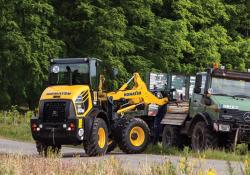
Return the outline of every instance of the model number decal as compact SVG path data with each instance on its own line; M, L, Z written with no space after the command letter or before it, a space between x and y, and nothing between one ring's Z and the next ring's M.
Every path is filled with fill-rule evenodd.
M60 95L58 96L63 95L71 95L71 92L67 91L63 92L49 92L45 95Z
M125 93L124 96L130 96L141 95L141 92L135 91L137 92Z
M239 109L239 106L229 105L222 104L221 107L221 108L230 109Z

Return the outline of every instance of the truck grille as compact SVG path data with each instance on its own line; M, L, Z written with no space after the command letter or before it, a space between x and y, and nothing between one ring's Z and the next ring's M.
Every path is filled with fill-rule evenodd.
M237 110L227 109L222 109L221 115L228 115L233 116L233 118L236 122L245 123L250 123L250 117L249 120L247 120L246 115L248 112L250 115L250 112Z
M46 102L44 103L43 116L43 121L46 122L50 122L55 123L62 122L66 121L66 102Z

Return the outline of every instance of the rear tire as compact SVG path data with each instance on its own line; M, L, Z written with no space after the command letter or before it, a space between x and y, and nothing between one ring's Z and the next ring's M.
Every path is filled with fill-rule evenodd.
M162 143L164 148L171 147L181 148L182 144L181 146L181 136L179 131L179 127L178 126L166 125L165 126L163 132L162 139Z
M141 119L137 118L133 118L126 120L126 121L123 126L122 130L121 139L118 143L119 146L122 151L128 154L134 154L143 152L146 148L149 142L150 135L150 131L147 124Z
M108 147L108 131L107 126L104 120L100 118L96 118L94 121L93 128L91 132L90 139L88 142L84 143L84 147L86 154L88 154L90 156L100 156L105 154Z
M202 151L208 148L214 149L215 148L218 146L218 138L216 134L204 121L200 121L195 124L192 134L191 143L192 141L192 146L193 150L198 151Z

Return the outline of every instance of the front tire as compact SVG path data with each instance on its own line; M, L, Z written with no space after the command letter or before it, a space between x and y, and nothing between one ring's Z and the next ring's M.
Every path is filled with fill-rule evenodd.
M84 144L84 148L87 155L88 154L90 156L100 156L105 154L108 147L108 131L107 126L104 120L100 118L96 118L94 121L92 132L90 138L90 140Z
M146 148L148 144L150 136L150 131L147 124L141 119L137 118L130 118L132 119L128 119L124 124L122 130L121 140L118 142L120 149L124 152L128 154L134 154L143 152Z
M192 141L192 146L193 150L198 151L202 151L206 149L211 148L212 149L217 147L218 145L218 138L216 134L204 121L200 121L195 124L192 134L191 143Z

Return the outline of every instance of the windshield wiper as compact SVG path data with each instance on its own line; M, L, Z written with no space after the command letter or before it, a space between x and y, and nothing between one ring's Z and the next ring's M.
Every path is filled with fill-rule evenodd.
M233 98L239 97L240 98L250 98L250 96L244 95L239 95L241 94L237 95L234 95Z

